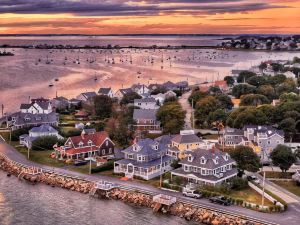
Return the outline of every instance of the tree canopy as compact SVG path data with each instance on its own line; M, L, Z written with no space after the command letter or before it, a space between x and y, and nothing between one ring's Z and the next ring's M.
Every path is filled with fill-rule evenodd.
M111 98L107 96L103 95L98 95L100 96L95 96L93 99L94 103L94 107L95 115L101 119L109 118L111 116L112 112L112 105L113 103Z
M293 153L290 148L284 145L279 145L271 152L270 156L272 160L272 162L275 166L279 166L279 168L283 171L281 172L286 172L292 165L292 164L296 162L296 157Z
M141 99L142 97L138 94L135 92L128 92L130 93L126 93L123 97L120 102L121 105L125 105L130 103L132 104L134 103L134 99Z
M248 95L244 95L241 97L241 101L240 106L256 106L264 104L268 104L269 102L269 100L266 96L258 94L246 94Z
M250 94L255 92L255 87L248 84L240 84L235 86L234 86L232 90L232 95L236 97L237 98L241 98L239 97L246 94Z
M240 83L246 82L246 79L247 81L250 77L255 76L256 76L256 73L249 71L243 71L238 75L237 80L237 82Z

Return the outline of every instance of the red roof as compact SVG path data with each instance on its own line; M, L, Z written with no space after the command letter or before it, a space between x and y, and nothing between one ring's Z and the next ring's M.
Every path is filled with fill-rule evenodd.
M227 88L228 87L227 82L223 80L218 80L220 81L215 81L214 85L216 86L223 87Z
M75 116L80 117L78 116L85 117L89 115L84 111L81 110L79 111L76 113L75 112Z
M83 146L82 144L83 147L89 146L89 141L92 141L92 145L94 145L98 147L102 145L105 140L105 139L109 138L107 132L104 131L100 132L86 134L83 134L79 136L70 137L65 144L66 146L69 141L70 138L73 144L73 147L77 148L79 147L79 143L82 142Z
M88 147L81 148L75 149L76 148L67 149L65 150L66 154L70 155L79 154L85 153L93 151L97 151L98 149L97 147L93 146L92 147L88 146Z

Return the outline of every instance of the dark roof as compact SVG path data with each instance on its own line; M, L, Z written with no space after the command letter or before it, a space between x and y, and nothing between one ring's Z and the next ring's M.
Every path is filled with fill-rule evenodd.
M275 129L274 127L265 125L266 126L256 125L247 125L242 129L246 130L249 129L253 129L254 131L254 135L261 134L265 134L269 137L275 135L273 134L277 134L281 136L284 136L284 131L282 130Z
M163 84L162 85L163 87L169 90L177 89L178 87L176 84L170 81L168 81Z
M86 93L81 93L86 99L91 98L96 96L98 95L94 92L84 92Z
M146 162L140 162L130 159L123 159L119 161L116 162L116 163L125 165L130 164L131 164L138 167L147 168L157 165L160 165L161 163L161 158L160 158ZM162 163L175 159L170 156L165 155L165 156L162 157Z
M151 155L154 153L156 154L166 150L164 146L165 145L160 145L160 143L152 139L148 138L144 139L139 140L136 144L134 144L123 151L125 153L129 153L145 155ZM155 146L159 147L158 148L156 151ZM134 150L135 147L138 150Z
M48 114L35 114L18 112L11 115L11 117L16 117L16 119L14 123L14 125L19 126L30 124L37 124L50 123L54 123L58 122L58 115L54 112L52 112Z
M185 158L179 163L193 166L202 167L200 168L214 169L225 165L234 163L234 160L230 157L228 153L222 152L220 150L216 149L212 149L208 150L204 149L197 149L193 151L190 154L193 158L192 162L188 160L188 157ZM201 164L201 158L205 158L206 162L205 164ZM218 158L218 164L216 164L213 160ZM226 159L224 158L227 154L228 160L224 160Z
M42 126L32 128L29 132L41 133L52 132L58 132L58 131L49 125L45 124L41 125Z
M133 118L134 120L143 119L152 120L156 120L156 116L157 110L155 109L134 109Z
M181 134L177 135L171 140L177 143L183 144L184 143L191 143L202 142L202 141L197 135L193 134L186 134L182 135Z
M106 95L109 94L109 93L111 90L110 86L109 88L100 88L98 92L100 94Z
M127 89L119 89L119 91L124 95L132 92L134 91L130 88L125 88Z
M151 102L156 103L156 100L154 98L150 97L150 98L134 99L134 103L150 103Z
M242 136L244 135L244 131L243 130L234 128L226 127L224 133L225 135L229 135Z
M33 104L21 104L20 109L29 109L32 105Z

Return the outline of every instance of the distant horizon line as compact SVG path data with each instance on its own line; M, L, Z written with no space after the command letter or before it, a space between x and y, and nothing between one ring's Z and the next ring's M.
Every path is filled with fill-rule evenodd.
M104 36L102 37L109 36L295 36L300 35L300 33L298 34L241 34L194 34L190 33L182 34L164 34L154 33L152 34L0 34L0 37L4 37L23 36L45 36L43 37L50 36L78 36L95 37L99 37Z

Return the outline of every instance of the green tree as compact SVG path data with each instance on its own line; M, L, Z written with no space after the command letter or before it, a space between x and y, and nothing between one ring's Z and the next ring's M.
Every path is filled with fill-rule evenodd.
M288 79L281 84L277 85L276 90L276 92L279 96L284 93L288 93L292 92L297 93L296 84L292 79Z
M163 94L167 92L167 89L166 88L162 86L159 86L151 92L151 95L155 95L161 93Z
M258 87L262 85L266 85L268 83L265 77L263 76L253 76L249 78L245 81L249 84L253 86L254 86Z
M259 94L266 96L270 101L271 101L276 98L276 93L274 87L271 85L261 85L263 86L259 86L257 89L256 93Z
M266 96L258 94L246 94L248 95L244 95L241 97L241 101L240 106L256 106L264 104L268 104L269 102L269 100Z
M227 119L227 112L226 114L225 110L221 109L217 109L216 111L213 111L209 113L207 120L209 124L213 124L211 123L218 121L223 121L221 122L225 123Z
M169 102L165 103L162 107L161 106L157 113L157 118L161 123L163 128L163 132L169 134L167 133L175 134L180 132L184 126L185 121L184 121L186 113L187 112L183 110L181 105L176 101L171 101L173 102Z
M194 108L195 107L197 102L201 99L207 96L209 94L201 92L198 90L194 90L191 94L188 99L188 100L191 105L193 100L194 104Z
M283 119L279 124L279 128L283 130L285 133L285 134L289 136L291 142L292 140L292 136L293 138L294 133L296 133L296 123L295 119L291 118L285 118L287 119Z
M233 104L230 97L228 95L224 94L219 94L215 95L216 99L219 100L220 104L221 102L221 107L228 110L231 110L233 106Z
M281 74L276 74L278 75L268 77L269 83L274 86L278 85L286 81L287 79L285 75Z
M279 98L280 100L280 102L291 102L300 101L300 96L295 93L291 92L292 93L285 93L281 94Z
M247 81L250 77L255 76L256 76L256 73L249 71L243 71L238 75L237 80L237 82L240 83L246 82L246 79Z
M207 119L207 118L210 112L212 112L220 108L221 106L221 104L219 100L212 96L208 96L204 98L197 102L196 107L195 114L195 118L198 124L203 123L208 120Z
M103 95L98 95L100 96L96 96L93 98L94 104L94 109L95 115L101 119L109 118L111 116L112 112L112 105L113 103L111 98L107 96Z
M240 84L235 86L234 86L232 90L232 95L236 97L237 98L241 98L239 97L246 94L250 94L255 92L255 87L247 84Z
M286 172L292 165L292 164L296 162L296 158L290 148L284 145L279 145L271 152L270 157L272 161L272 162L275 166L279 166L279 168L283 171L281 172Z
M237 164L237 168L243 173L244 173L244 171L256 172L259 170L260 166L260 160L256 153L250 147L246 146L237 146L236 148L230 151L230 156L235 160Z
M225 80L228 86L232 86L233 85L235 81L233 77L231 76L225 76L224 78L224 82Z
M126 105L131 103L132 104L134 103L134 99L141 99L142 97L138 94L135 92L128 92L130 93L126 93L123 97L120 102L121 105Z
M52 150L54 145L58 143L59 144L63 144L63 142L62 140L58 140L56 136L43 136L38 138L32 142L32 149L34 150L41 151L48 150Z
M211 86L209 89L209 93L216 94L218 94L222 93L221 89L217 86Z

